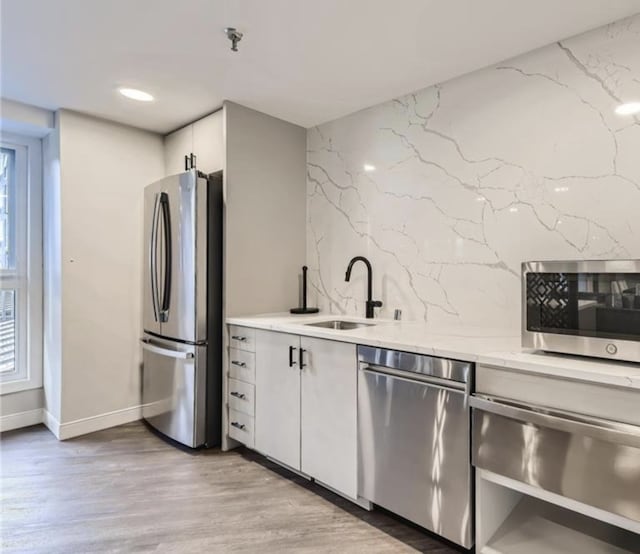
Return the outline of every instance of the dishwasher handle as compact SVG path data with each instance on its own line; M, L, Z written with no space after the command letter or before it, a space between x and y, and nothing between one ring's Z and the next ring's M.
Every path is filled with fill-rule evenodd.
M466 392L466 384L461 382L435 377L428 375L400 370L384 366L361 362L359 370L371 373L380 374L402 379L408 381L417 382L462 392Z
M552 410L541 407L499 399L481 396L470 396L469 403L473 409L495 414L527 423L569 433L587 436L623 445L640 448L640 428L632 425L614 422L593 417L575 414L558 410Z

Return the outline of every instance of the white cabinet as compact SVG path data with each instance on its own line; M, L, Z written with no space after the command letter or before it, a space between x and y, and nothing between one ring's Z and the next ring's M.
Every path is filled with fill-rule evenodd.
M185 155L189 155L194 150L193 141L193 125L188 125L164 137L165 173L167 176L185 172Z
M223 169L224 145L223 147L223 112L220 110L212 114L193 123L193 152L197 156L196 163L199 170L207 174Z
M229 409L247 414L253 418L255 414L255 385L237 379L229 378L229 390L228 403Z
M357 498L357 354L355 345L335 341L301 337L304 365L301 372L301 470L306 474L352 498Z
M253 352L249 352L232 347L229 348L228 363L228 377L248 383L255 384L255 355Z
M251 448L254 448L254 418L245 413L229 408L229 436L233 439Z
M357 358L355 345L276 332L256 330L255 337L255 448L263 454L307 475L353 499L357 499Z
M251 448L255 447L255 333L254 329L237 326L229 326L230 344L227 358L228 366L224 387L224 392L226 399L227 417L223 419L227 428L227 436Z
M232 325L229 328L229 339L231 347L244 352L255 352L255 329Z
M295 335L256 330L255 335L255 361L256 365L255 402L256 423L255 430L255 449L265 455L271 457L296 470L300 470L300 372L297 361L300 338Z
M165 166L165 175L171 175L185 171L185 157L193 153L196 157L196 168L206 174L223 169L224 148L223 141L223 112L220 110L178 130L166 136L164 140Z

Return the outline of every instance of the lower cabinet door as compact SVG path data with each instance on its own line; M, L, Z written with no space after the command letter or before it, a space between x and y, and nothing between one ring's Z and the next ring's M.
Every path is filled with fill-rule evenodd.
M304 366L301 371L301 471L351 498L357 498L357 358L356 345L327 340L301 337Z
M264 454L296 470L300 470L300 383L299 356L300 338L296 335L267 331L255 330L255 354L256 374L255 397L255 449Z

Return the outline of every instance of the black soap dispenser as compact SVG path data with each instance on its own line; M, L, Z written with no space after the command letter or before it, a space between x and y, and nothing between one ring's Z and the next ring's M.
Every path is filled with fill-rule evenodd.
M308 268L306 265L302 267L303 274L302 275L302 301L303 305L300 307L290 309L290 313L295 314L311 314L319 312L319 308L315 307L307 307L307 272Z

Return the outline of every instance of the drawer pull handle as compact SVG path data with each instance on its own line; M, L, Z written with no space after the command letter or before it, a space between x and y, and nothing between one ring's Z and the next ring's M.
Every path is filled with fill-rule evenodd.
M230 392L230 395L235 397L239 399L245 399L246 397L246 395L245 394L234 391Z
M232 426L237 428L241 430L243 430L247 427L245 425L234 421L235 422L231 422L231 424Z
M243 336L233 335L231 338L238 341L243 342L245 342L247 339L247 337Z
M242 368L244 368L246 367L246 363L244 362L233 360L231 361L232 365L234 365L238 366Z

